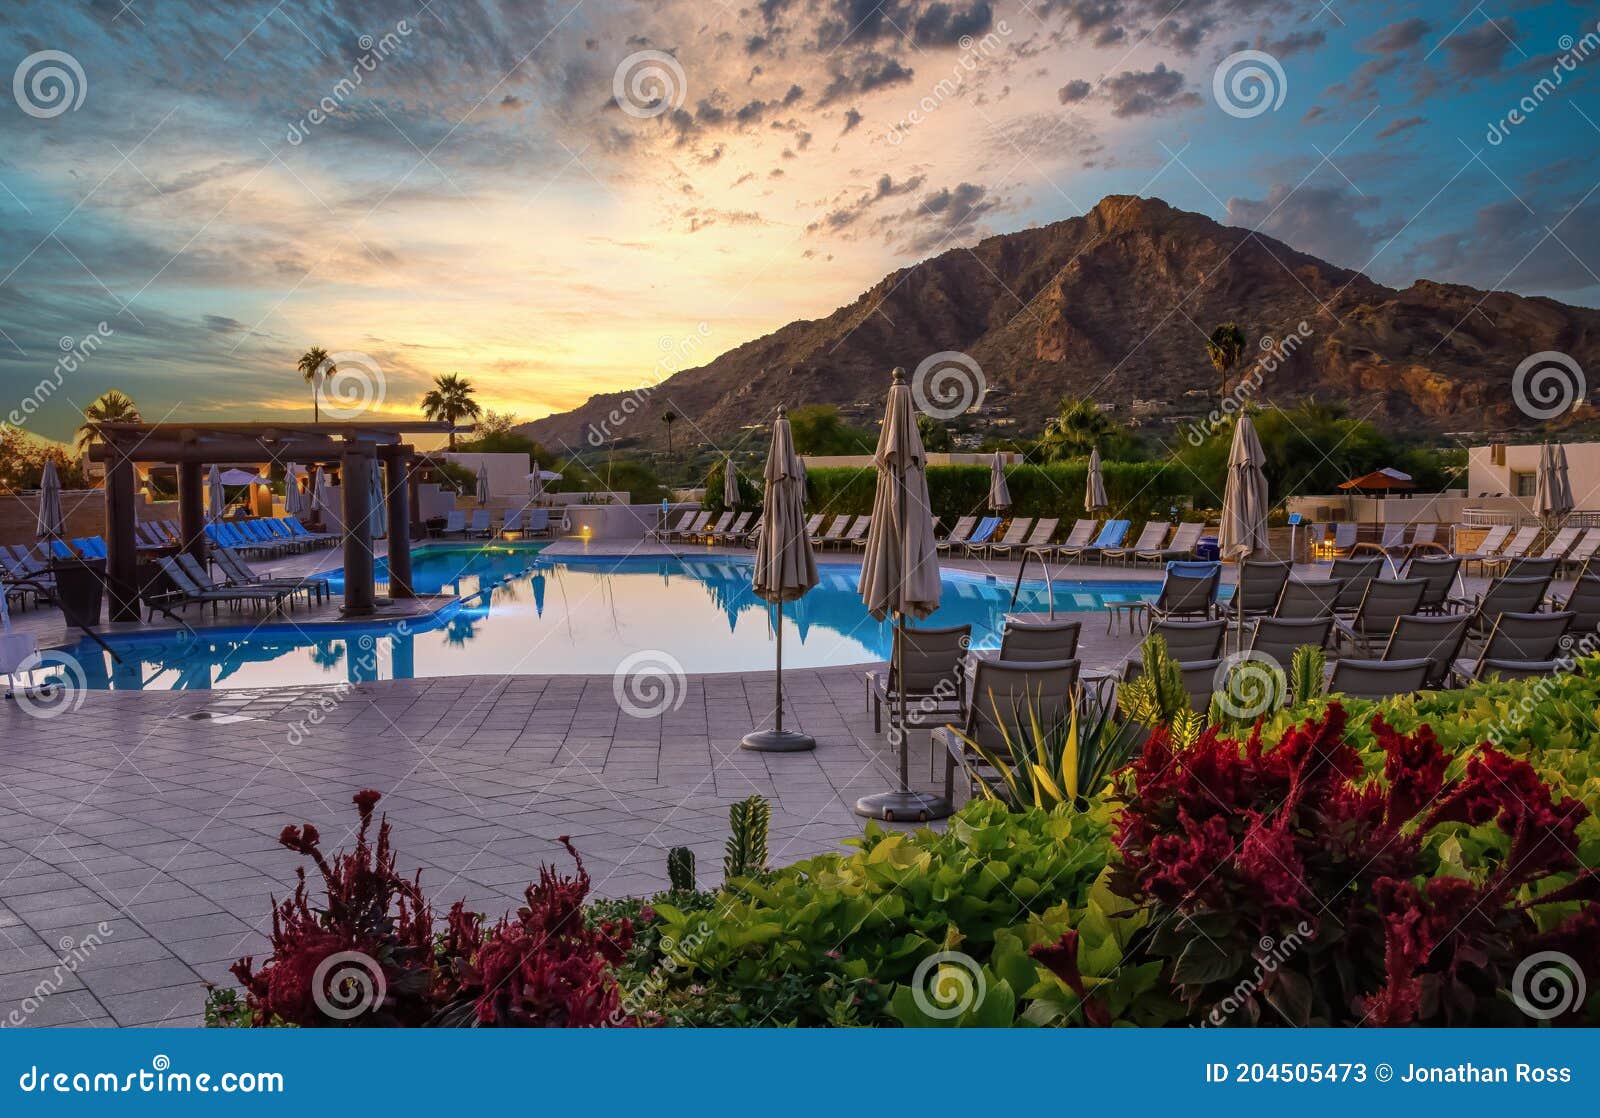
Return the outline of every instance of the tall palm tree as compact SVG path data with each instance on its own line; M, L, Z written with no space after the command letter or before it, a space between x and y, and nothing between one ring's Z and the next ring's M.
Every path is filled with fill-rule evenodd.
M666 408L661 415L660 419L666 429L668 444L668 452L670 457L673 449L672 440L673 425L680 419L678 414L670 408Z
M306 382L312 386L314 407L314 422L320 422L319 391L319 382L324 385L337 374L337 367L331 360L326 350L321 347L311 347L300 357L296 369L301 372Z
M1230 322L1216 327L1207 340L1206 348L1209 359L1222 378L1219 398L1226 395L1228 375L1238 363L1244 352L1246 339L1243 331L1237 324Z
M116 389L110 389L91 402L84 410L85 423L76 430L75 449L80 458L98 437L92 424L100 422L141 422L142 418L134 401L127 395Z
M457 374L446 374L435 378L435 387L424 396L421 402L422 410L429 420L448 423L453 426L463 419L477 420L482 413L482 408L473 398L473 389L469 381ZM456 433L452 430L449 436L449 448L454 451L456 444Z

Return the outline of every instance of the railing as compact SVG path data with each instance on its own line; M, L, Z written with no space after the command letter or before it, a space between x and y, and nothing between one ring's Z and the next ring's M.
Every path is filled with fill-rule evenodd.
M1015 607L1029 559L1038 556L1045 579L1049 618L1053 620L1055 616L1053 586L1048 562L1044 550L1036 548L1025 548L1019 567L1010 602L1011 607Z

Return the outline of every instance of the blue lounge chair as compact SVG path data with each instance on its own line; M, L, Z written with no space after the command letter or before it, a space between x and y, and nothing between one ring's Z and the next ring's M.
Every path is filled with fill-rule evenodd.
M980 554L1002 522L1002 517L985 517L968 539L960 542L964 555L969 557L975 554Z
M1103 525L1099 534L1090 544L1076 548L1062 547L1057 554L1064 559L1074 559L1085 558L1092 554L1098 555L1102 550L1120 547L1131 525L1131 520L1109 520Z

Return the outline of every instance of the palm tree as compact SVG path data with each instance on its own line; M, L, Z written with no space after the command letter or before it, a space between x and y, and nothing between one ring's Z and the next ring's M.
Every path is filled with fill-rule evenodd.
M311 347L299 359L297 368L302 374L306 382L312 386L314 407L314 422L320 422L319 393L319 385L324 384L338 373L337 367L331 360L326 350L321 347Z
M134 401L127 395L116 389L110 389L91 402L84 410L85 423L76 430L75 449L80 458L96 440L97 432L93 424L101 422L141 422L142 418Z
M478 419L482 413L481 407L473 398L473 389L469 381L456 374L448 374L435 377L435 387L424 396L421 403L422 410L430 421L449 423L453 426L463 419ZM452 430L449 435L449 448L454 451L456 444L456 433Z
M1206 347L1209 359L1222 378L1219 398L1226 395L1229 372L1236 366L1244 352L1246 339L1243 331L1237 324L1230 322L1216 327L1207 340Z
M1085 456L1093 450L1105 447L1119 431L1118 426L1092 399L1064 396L1060 402L1057 415L1047 421L1044 432L1045 442L1050 445L1049 458Z
M660 421L665 425L668 442L668 452L670 457L673 449L672 442L672 434L673 426L679 418L678 414L669 407L661 413Z

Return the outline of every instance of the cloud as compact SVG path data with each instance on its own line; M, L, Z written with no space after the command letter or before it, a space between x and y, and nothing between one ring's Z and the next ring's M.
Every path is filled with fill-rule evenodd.
M914 41L918 47L940 47L958 45L963 37L978 37L988 32L993 24L993 11L989 3L980 0L963 11L945 2L935 2L924 11L914 24Z
M856 109L852 107L848 109L844 115L844 126L840 135L848 134L861 124L864 116Z
M1391 24L1359 42L1359 46L1365 53L1386 55L1406 52L1418 45L1422 39L1432 28L1429 22L1419 17L1413 17Z
M1058 98L1061 104L1070 104L1083 101L1091 94L1093 86L1085 79L1075 79L1068 82L1058 90Z
M1426 123L1426 118L1419 115L1415 115L1394 119L1376 134L1376 139L1385 139Z
M864 95L882 89L910 82L914 74L913 70L902 65L899 60L876 52L869 51L841 60L836 58L831 64L830 78L817 103L823 107L843 99Z
M1451 34L1444 42L1452 74L1466 78L1479 77L1499 73L1505 55L1512 50L1517 32L1516 23L1509 17L1487 18L1483 24Z
M1381 221L1373 225L1367 220L1376 217L1381 204L1378 197L1358 195L1343 185L1304 185L1296 189L1281 183L1272 185L1264 199L1228 198L1226 223L1266 233L1298 250L1350 268L1363 268L1384 239L1392 233L1391 228Z
M852 225L869 210L885 199L912 193L921 187L926 180L924 175L915 175L899 183L895 182L890 174L886 173L880 176L872 190L862 194L852 202L831 211L819 222L814 223L808 227L808 232L824 228L834 232Z
M1492 290L1543 290L1567 293L1587 292L1589 306L1600 289L1593 262L1600 259L1600 199L1556 193L1547 199L1532 199L1534 213L1516 199L1496 200L1477 209L1470 225L1428 238L1405 256L1406 262L1422 274L1444 281L1457 282Z
M1164 63L1158 63L1153 70L1145 71L1126 70L1104 80L1103 87L1111 99L1113 115L1125 118L1130 117L1159 115L1171 110L1196 106L1202 102L1199 96L1184 88L1184 76L1181 72L1167 68Z

